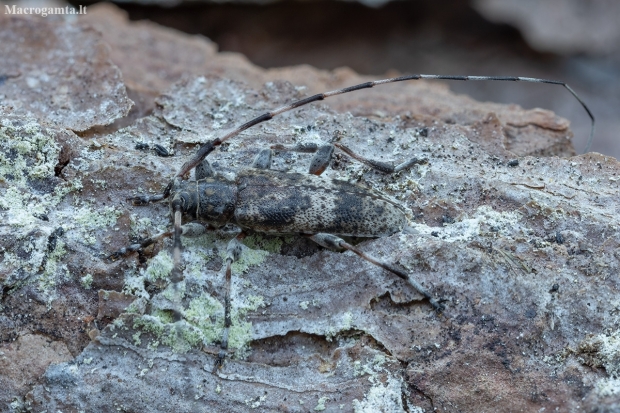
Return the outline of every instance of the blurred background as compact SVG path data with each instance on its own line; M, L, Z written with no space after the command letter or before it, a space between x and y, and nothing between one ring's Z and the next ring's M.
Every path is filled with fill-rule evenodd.
M618 143L620 90L620 2L616 0L420 0L409 1L365 0L356 1L292 0L202 1L140 0L114 2L118 6L126 10L132 20L146 19L192 34L202 34L217 43L221 51L240 52L260 67L269 68L305 64L325 69L347 66L362 74L380 77L405 73L472 75L506 75L544 78L565 81L583 98L597 118L597 130L591 150L620 158L620 147ZM451 82L450 88L458 93L465 93L479 100L518 104L526 108L540 107L552 110L571 121L576 149L579 153L585 148L590 126L589 119L577 101L562 87L549 85L495 82ZM84 0L69 0L74 6L95 4Z

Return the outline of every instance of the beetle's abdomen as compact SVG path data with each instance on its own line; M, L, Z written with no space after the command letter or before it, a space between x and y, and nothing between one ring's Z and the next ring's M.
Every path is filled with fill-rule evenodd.
M376 237L390 235L400 231L406 223L405 214L398 206L384 197L380 193L342 181L325 179L311 175L278 172L267 170L252 170L241 172L237 178L237 201L234 218L238 226L261 232L276 233L302 233L313 234L322 232L334 234L367 237Z

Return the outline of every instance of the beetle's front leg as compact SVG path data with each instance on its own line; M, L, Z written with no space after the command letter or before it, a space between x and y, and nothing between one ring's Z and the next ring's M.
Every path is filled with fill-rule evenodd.
M173 235L173 231L166 231L154 236L143 239L138 242L122 248L109 255L108 260L115 261L120 258L128 255L134 252L140 251L157 242Z
M152 203L160 201L168 198L174 185L174 180L167 185L162 194L152 195L140 195L133 197L127 198L133 205L138 206L143 206Z
M166 231L151 237L146 238L139 241L126 247L124 247L113 253L108 256L108 259L114 261L120 258L128 255L134 252L140 251L157 242L174 235L174 231ZM216 228L204 223L196 221L191 222L181 226L181 235L188 237L197 237L209 230L215 230Z
M326 248L334 250L341 250L345 249L353 252L365 260L390 272L409 283L415 290L426 298L437 312L440 313L443 311L444 307L432 297L430 293L410 275L391 264L387 263L368 254L349 244L341 238L334 235L323 233L319 233L309 236L309 238L318 244Z

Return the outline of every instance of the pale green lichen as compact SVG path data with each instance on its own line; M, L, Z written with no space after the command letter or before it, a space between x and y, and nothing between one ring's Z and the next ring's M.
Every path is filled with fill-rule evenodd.
M116 318L110 325L112 329L116 328L120 328L119 329L125 326L124 320L121 318Z
M147 267L142 273L146 280L153 282L159 280L166 279L171 273L174 267L174 262L172 257L170 253L164 250L159 252L156 256L149 260Z
M341 331L343 331L351 329L353 317L351 312L345 312L343 315L342 323L341 327Z
M325 403L330 399L327 397L320 397L318 401L316 406L314 407L314 411L324 411L326 408Z
M71 226L81 232L83 242L89 245L92 245L96 243L96 238L91 232L92 230L109 227L115 223L121 214L122 213L113 207L97 208L89 205L85 205L76 210L64 213L66 215L71 214L73 222L78 225L73 225Z
M129 236L133 238L143 237L150 232L153 228L153 224L151 218L139 218L134 214L130 214L130 232Z
M173 303L180 303L184 297L186 292L186 285L185 281L180 281L182 282L172 283L168 284L164 290L160 294L160 296L168 300Z
M171 310L165 310L157 309L153 311L152 315L158 318L162 323L166 324L173 323L174 321L174 312Z
M136 332L132 337L136 346L140 346L141 342L141 341L140 337L142 333L140 332Z
M325 335L327 341L331 341L341 332L349 330L353 327L353 314L350 312L345 312L340 319L336 318L332 321L334 325L330 324L325 330L323 334ZM307 309L307 302L301 302L300 305L304 303ZM313 300L312 304L315 305L314 300Z
M85 276L80 278L80 282L82 286L86 289L91 289L92 281L93 283L93 278L92 274L86 274Z
M134 320L134 327L153 334L161 343L170 347L177 352L186 352L193 348L198 348L204 345L210 345L221 340L224 328L224 308L222 304L207 294L202 294L201 296L190 301L187 309L182 311L183 320L173 322L173 315L171 311L157 310L152 314L143 316ZM235 357L242 357L246 354L248 345L252 338L251 330L252 324L243 320L247 313L265 305L262 297L256 296L249 296L240 307L232 307L231 316L232 325L229 330L229 347L236 350Z
M383 371L383 366L388 360L384 354L376 354L372 360L365 364L362 364L361 361L357 360L353 363L354 371L354 376L358 376L369 375L373 377L379 372Z
M362 401L357 400L353 400L353 407L355 413L405 413L402 401L402 379L397 379L389 375L385 384L378 381L368 391Z
M240 275L246 272L250 267L261 264L270 253L268 251L251 249L246 248L236 262L232 263L231 267L232 273L236 275ZM225 249L220 250L220 256L224 261L226 258L226 253Z
M40 179L54 176L54 170L60 152L60 148L48 131L44 129L33 119L28 119L21 125L15 125L8 119L3 119L0 124L0 176L13 185L20 188L26 188L28 179Z
M174 351L182 352L219 342L222 338L224 329L224 308L221 302L205 292L195 297L195 291L186 290L185 282L169 283L163 291L151 298L146 289L146 285L168 279L174 267L173 259L169 253L164 250L150 260L146 269L126 274L124 292L140 296L151 303L150 314L137 318L133 327L153 334L157 342L171 347ZM184 276L185 280L193 280L188 285L205 282L205 277L210 276L210 271L205 271L205 265L216 253L224 260L228 241L210 233L199 237L183 238L183 261L185 265ZM233 293L228 342L230 348L235 350L235 357L243 358L247 353L252 336L252 323L245 321L247 313L265 305L263 297L255 295L237 298ZM233 273L240 274L254 265L260 264L270 252L263 250L254 250L243 246L243 251L237 262L232 265ZM282 240L251 238L250 245L279 251ZM236 283L243 284L243 280L235 279ZM237 284L233 283L234 293ZM178 315L183 316L180 321Z
M0 208L6 211L3 219L4 223L13 227L25 227L25 231L20 231L18 235L33 229L33 226L40 220L36 217L47 213L47 205L39 201L36 196L15 186L10 186L0 198Z

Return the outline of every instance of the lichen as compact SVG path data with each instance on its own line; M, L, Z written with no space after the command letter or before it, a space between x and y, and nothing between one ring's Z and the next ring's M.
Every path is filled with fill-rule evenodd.
M80 208L74 212L73 218L75 222L85 229L89 230L108 227L115 223L121 213L113 207L95 208L89 205Z
M242 253L238 260L231 265L231 269L233 274L240 275L246 272L250 267L255 266L261 264L270 253L268 251L262 250L245 248ZM219 255L224 261L226 258L226 253L225 249L221 249Z
M351 312L345 312L343 315L342 323L341 327L341 331L343 331L351 329L353 317Z
M140 346L141 342L141 341L140 337L142 333L140 332L136 332L132 337L136 346Z
M471 218L467 218L442 227L428 226L424 224L416 223L411 223L411 227L415 229L419 234L423 234L429 236L433 234L446 242L456 242L469 241L488 232L487 228L493 228L493 232L499 235L508 236L517 232L521 229L519 222L523 215L516 211L507 211L498 212L494 210L489 206L484 205L477 208L477 209Z
M204 292L198 297L190 300L187 308L181 311L182 320L175 321L171 312L164 310L156 310L150 315L145 315L134 320L134 327L153 334L161 343L170 347L177 352L186 352L193 348L199 348L204 345L211 345L221 340L224 328L224 307L219 301ZM237 350L234 356L241 358L246 354L248 346L252 338L251 323L244 321L247 312L255 310L265 305L262 296L249 296L242 304L231 309L231 326L229 330L229 348Z
M620 379L620 330L601 334L587 338L579 345L577 351L585 364L594 367L603 367L610 376L615 379Z
M150 259L146 269L142 271L142 274L147 281L152 282L165 279L170 275L174 267L174 262L171 254L167 251L164 250L159 252L156 256Z
M82 286L86 289L91 289L92 281L93 283L93 278L92 274L86 274L85 276L80 278L80 282Z
M21 188L27 188L29 179L41 179L53 176L55 167L60 151L60 147L51 136L50 132L41 127L34 119L26 119L20 126L20 122L13 122L9 119L2 119L0 126L0 176L3 180L11 182L11 185Z
M314 407L314 411L324 411L326 408L325 403L330 399L327 397L320 397L318 401L316 406Z
M362 401L355 399L353 401L354 413L396 413L405 412L402 400L402 395L401 391L402 385L402 379L397 379L389 375L385 384L377 381L368 391Z

